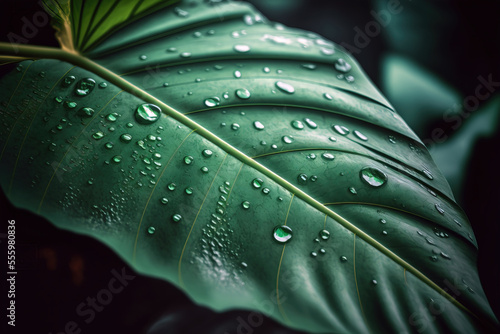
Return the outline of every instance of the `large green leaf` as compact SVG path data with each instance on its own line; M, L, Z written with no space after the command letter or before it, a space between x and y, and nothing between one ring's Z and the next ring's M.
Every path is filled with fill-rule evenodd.
M93 236L110 246L138 271L175 283L196 301L216 309L245 308L264 313L289 326L311 332L359 333L364 332L481 332L498 326L476 274L477 247L469 221L455 202L448 185L421 142L368 79L354 59L332 43L310 33L269 23L245 3L183 1L174 6L159 8L155 1L136 7L137 3L121 2L117 13L95 1L69 3L59 18L73 42L63 50L17 45L18 55L10 45L0 44L2 54L39 59L23 61L1 80L1 186L15 205L37 212L62 228ZM163 112L154 122L155 113L139 113L145 102L159 106ZM87 95L78 91L86 77L97 82ZM272 234L282 224L293 230L293 237L283 244L285 227ZM91 28L104 17L113 17L99 28Z

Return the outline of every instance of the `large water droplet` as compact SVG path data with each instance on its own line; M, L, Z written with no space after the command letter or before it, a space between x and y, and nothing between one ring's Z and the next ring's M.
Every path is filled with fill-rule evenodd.
M282 226L276 226L273 231L273 236L275 240L281 243L284 243L289 241L292 237L292 229L289 227L285 225L280 225Z
M258 189L261 188L264 182L263 180L259 178L255 178L252 182L253 183L251 183L253 187Z
M349 129L344 126L336 125L333 126L333 127L336 132L342 135L347 135L349 133Z
M143 104L139 106L138 106L135 113L135 117L138 122L142 124L151 124L155 122L159 119L160 116L162 111L161 108L153 104Z
M264 125L259 121L254 121L253 124L255 128L255 129L259 130L263 130L264 129Z
M249 91L248 90L244 88L240 88L235 91L236 96L240 98L241 99L249 99L251 95Z
M360 176L362 180L371 186L375 187L379 187L383 185L387 182L387 176L384 172L377 168L373 167L365 167L360 170Z
M238 44L233 47L236 52L245 53L250 51L250 47L247 45Z
M96 84L95 80L91 78L84 78L79 81L75 88L75 94L79 96L85 96L91 93L94 88Z
M293 94L295 91L294 87L291 85L290 84L279 81L278 80L275 84L277 88L278 88L282 91L289 94Z
M291 123L292 127L296 129L300 130L304 129L304 125L301 121L297 120L293 120Z
M351 69L351 65L341 58L339 58L335 63L335 68L339 71L345 73L349 72Z
M204 104L208 107L214 107L219 105L220 103L220 99L218 97L214 96L215 97L212 97L205 99Z

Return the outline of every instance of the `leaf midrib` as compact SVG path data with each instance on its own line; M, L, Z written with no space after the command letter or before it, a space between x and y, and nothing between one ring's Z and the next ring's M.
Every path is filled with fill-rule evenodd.
M45 58L54 59L67 62L82 68L99 76L127 92L149 103L153 103L161 107L164 113L187 126L237 159L260 172L287 190L294 196L298 197L316 209L331 217L345 228L355 234L376 249L397 263L447 299L453 304L483 323L484 321L421 272L353 224L325 206L295 186L220 138L172 107L109 70L85 57L56 48L27 45L18 45L0 42L0 55L21 56L37 59Z

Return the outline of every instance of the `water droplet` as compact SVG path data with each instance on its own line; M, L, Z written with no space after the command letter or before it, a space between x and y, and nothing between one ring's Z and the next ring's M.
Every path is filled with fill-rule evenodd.
M189 58L193 55L189 52L183 52L178 55L182 58Z
M333 127L336 132L342 135L346 135L350 132L349 129L344 126L336 125L333 126Z
M126 133L120 136L120 140L123 142L128 143L132 140L132 136L130 134Z
M182 216L179 214L175 214L172 216L172 220L175 222L180 222L182 220Z
M306 125L312 129L316 129L317 128L317 124L315 122L308 118L304 118L304 123L305 121Z
M282 91L289 94L293 94L295 91L294 87L292 85L279 81L277 81L274 85Z
M203 156L204 156L208 158L212 156L213 154L213 152L211 150L207 149L206 149L202 151Z
M444 209L442 209L440 205L436 203L435 206L436 210L441 214L444 215L445 212Z
M328 240L330 236L330 232L327 230L322 230L319 232L319 236L324 240Z
M346 82L351 83L355 81L355 78L351 75L349 75L345 77Z
M105 148L108 149L112 149L114 145L112 142L108 142L105 144Z
M438 259L437 256L434 255L430 257L431 261L435 262L439 260Z
M384 219L380 219L379 222L383 224L386 224L386 220Z
M122 159L122 156L121 155L117 155L112 158L113 162L118 163L120 163Z
M264 73L270 73L270 68L268 67L264 67L263 70Z
M142 104L136 108L135 117L138 122L142 124L151 124L155 122L159 119L160 116L162 111L161 108L153 104Z
M282 137L282 141L287 144L290 144L294 142L294 138L291 136L286 135Z
M329 140L333 142L336 142L338 140L334 137L332 136L328 138L330 139Z
M84 78L79 81L75 88L75 94L79 96L85 96L90 94L94 88L96 84L95 80L91 78Z
M167 187L167 189L171 190L169 191L174 191L176 188L176 184L174 183L170 183Z
M231 125L231 129L235 131L239 130L240 126L238 123L234 123Z
M335 51L333 50L335 49L326 48L322 48L320 49L322 54L325 55L333 55Z
M192 195L193 193L193 189L192 187L188 187L185 189L185 193L188 195Z
M451 257L447 254L443 252L440 252L440 255L444 258L448 260L451 260Z
M357 192L355 188L353 187L349 187L348 189L351 194L356 195L357 195Z
M330 94L326 93L324 93L323 96L328 100L332 100L333 98Z
M264 125L259 121L255 121L254 120L253 125L255 128L255 129L259 130L263 130L264 129Z
M208 107L214 107L219 105L220 103L220 99L218 97L214 96L215 97L212 97L205 99L204 104Z
M186 18L189 14L190 13L178 7L175 7L174 10L174 12L177 16L185 18L185 16Z
M77 103L73 101L66 101L65 104L66 107L70 109L74 109L77 105Z
M234 77L237 78L241 78L242 75L240 71L234 71Z
M250 203L249 201L245 201L241 203L242 207L245 209L249 209L250 207Z
M304 125L301 121L297 120L293 120L291 123L292 127L296 129L300 130L304 129Z
M308 180L308 176L306 174L302 173L298 175L297 179L298 183L302 185L306 185Z
M154 234L155 232L155 227L151 226L147 228L149 229L147 230L150 235Z
M360 178L365 182L371 186L375 187L379 187L383 185L387 182L388 178L386 174L382 171L377 168L373 167L365 167L360 170Z
M250 47L247 45L238 44L233 47L236 52L245 53L250 51Z
M426 169L423 169L422 171L427 178L431 180L433 180L434 179L432 174L431 173L431 172Z
M147 58L147 56L145 55L140 55L139 58L141 60L146 60Z
M318 252L312 251L311 253L311 257L317 257L318 254L316 253Z
M184 159L183 158L185 164L188 165L192 164L194 160L195 159L191 156L185 156Z
M101 82L100 84L99 82L99 87L103 89L107 87L109 85L105 82Z
M63 100L64 99L60 96L56 96L54 99L56 102L61 103Z
M262 191L262 193L266 195L270 193L270 189L268 188L263 188Z
M336 70L341 71L339 72L345 73L349 72L351 69L351 65L341 58L340 58L335 62L335 66Z
M340 259L342 262L347 262L347 257L345 256L341 256Z
M94 109L93 109L89 107L83 107L85 108L81 108L78 112L78 115L82 117L88 118L92 117L94 113Z
M384 230L380 233L385 236L386 235L388 235L388 232Z
M76 79L76 77L71 75L66 77L65 76L64 82L63 80L62 84L64 87L69 87Z
M292 229L289 227L285 225L280 225L282 226L276 226L273 231L273 236L275 240L281 243L284 243L289 241L292 237Z
M322 158L329 161L334 160L334 158L335 158L333 154L329 153L323 153L322 156Z
M204 173L208 173L209 171L208 167L204 166L199 169Z
M458 220L454 219L454 222L460 227L462 227L462 225Z
M377 280L374 279L370 282L374 285L377 285L378 284Z
M356 130L354 130L354 134L360 139L364 141L367 141L368 139L365 135L360 132Z
M391 135L389 135L388 138L389 142L393 144L396 144L397 142L395 137Z
M316 159L316 154L312 153L311 153L307 155L307 159L311 159L312 160Z
M240 88L235 91L236 96L240 98L241 99L249 99L251 95L249 91L248 90L244 88Z
M253 183L251 183L253 187L257 189L261 188L264 182L263 180L259 178L255 178L252 182Z
M116 118L117 114L115 113L110 113L112 114L108 114L106 117L107 120L111 122L115 122L117 120L117 116Z
M101 131L99 131L95 133L91 136L96 140L99 140L103 138L104 137L104 133Z

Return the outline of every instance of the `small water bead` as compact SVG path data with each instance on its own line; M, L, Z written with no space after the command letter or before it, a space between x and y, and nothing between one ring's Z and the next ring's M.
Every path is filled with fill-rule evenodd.
M234 71L234 73L233 73L235 78L241 78L242 75L240 71Z
M63 100L64 99L60 96L56 96L54 99L57 103L61 103Z
M327 230L321 230L319 233L320 238L324 240L328 240L330 236L330 232Z
M249 52L250 50L250 46L241 44L236 44L238 45L234 45L233 49L237 52L244 53Z
M315 122L308 118L304 118L304 121L308 127L312 129L316 129L317 128L317 124Z
M335 53L334 49L326 48L321 48L320 50L323 55L325 55L329 56L334 54Z
M336 125L333 126L333 127L336 132L342 135L346 135L350 132L348 128L344 126Z
M176 189L176 184L174 183L170 183L167 187L168 190L173 191Z
M209 171L208 167L204 166L200 169L203 173L208 173Z
M245 201L241 203L242 207L246 210L250 208L250 203L249 201Z
M122 156L121 155L117 155L113 157L112 160L112 161L116 163L120 163L122 159Z
M326 250L322 248L319 250L322 255L324 255L326 252Z
M300 130L304 129L304 125L301 121L297 120L293 120L291 123L292 127L296 129Z
M334 158L335 158L333 154L329 153L323 153L322 156L322 158L329 161L334 160Z
M262 191L262 193L266 195L270 193L270 189L268 188L263 188Z
M292 229L289 227L285 225L280 225L282 226L276 226L273 231L273 236L275 240L281 243L285 243L289 241L292 237Z
M236 131L240 129L240 125L238 123L234 123L231 125L231 129L234 131Z
M422 171L427 178L431 180L433 180L434 179L432 174L431 173L431 172L426 169L423 169Z
M378 284L377 280L374 279L370 282L374 285L377 285Z
M386 220L385 219L381 219L378 221L382 224L386 224Z
M189 58L193 55L189 52L183 52L178 55L182 58Z
M285 83L281 81L277 81L274 85L282 91L289 94L293 94L295 91L294 87L291 85L287 83Z
M272 149L276 149L279 147L275 144L272 144L271 147Z
M438 257L434 255L432 256L430 256L431 261L436 262L438 261Z
M103 89L107 87L109 85L105 82L101 82L100 84L99 82L99 88Z
M161 204L166 205L168 203L168 199L165 197L164 197L160 199Z
M263 180L259 178L255 178L251 183L252 186L257 189L261 188L264 182Z
M297 179L298 183L302 185L306 185L308 180L308 176L306 174L302 173L298 175Z
M349 72L351 69L352 68L350 64L345 61L344 59L340 58L336 60L335 65L336 70L341 71L339 72L345 73Z
M332 142L336 142L337 140L335 137L331 136L330 135L329 140Z
M19 73L20 72L23 70L23 66L24 65L21 64L17 65L16 69Z
M241 99L249 99L251 95L251 94L247 89L243 88L240 88L235 91L236 96L240 98Z
M191 156L185 156L183 160L186 165L190 165L194 162L194 158Z
M132 140L132 136L130 134L126 133L120 136L120 140L123 142L128 143Z
M78 112L78 115L82 117L88 118L92 117L94 113L94 109L87 107L83 107L85 108L81 108Z
M112 114L108 114L106 117L107 120L111 122L115 122L117 119L117 115L119 114L115 113L110 113Z
M383 235L388 235L388 232L384 230L380 233Z
M348 189L351 194L356 195L357 195L357 192L355 188L353 187L349 187Z
M198 38L200 38L202 35L202 33L198 31L197 31L193 33L193 37Z
M92 135L93 139L98 140L102 139L104 137L104 133L101 131L99 131L97 132Z
M105 145L105 148L108 149L112 149L114 146L115 145L111 142L107 142Z
M347 257L345 256L341 256L340 259L340 261L345 262L347 262Z
M444 258L448 260L451 260L451 257L447 254L443 252L440 252L440 255Z
M389 135L388 138L389 142L393 144L396 144L397 142L395 137L391 135Z
M282 137L282 141L287 144L290 144L294 142L294 138L292 136L286 135Z
M128 128L132 128L133 127L133 123L127 123L126 126Z
M175 214L172 216L172 220L175 222L180 222L182 220L182 216L179 214Z
M366 141L369 139L366 136L357 130L354 130L354 135L360 139L364 141Z
M141 60L146 60L147 58L147 56L143 54L144 55L140 55L139 58Z
M188 195L192 195L193 193L193 189L192 187L188 187L185 189L185 193Z
M65 87L69 87L76 79L76 77L72 75L65 77L62 83L63 86Z
M155 227L151 226L147 228L149 229L147 230L150 235L154 234L155 232Z
M462 227L462 225L458 220L454 219L454 222L460 227Z
M437 202L435 205L436 210L442 215L444 215L445 212Z
M70 109L74 109L77 105L77 103L73 101L66 101L65 104L66 107Z
M213 154L213 152L211 150L207 149L206 149L202 151L203 156L204 156L208 158L212 156Z
M138 106L135 113L135 119L141 124L151 124L155 122L159 119L160 116L162 111L161 108L153 104L151 104L146 103Z
M379 187L383 185L387 182L388 178L386 174L384 172L377 168L373 167L365 167L360 170L360 177L364 182L373 187Z
M269 67L264 67L263 70L264 73L270 73L270 71L271 71Z
M311 182L316 182L318 178L318 176L317 175L313 175L309 178Z
M219 105L220 103L220 99L218 97L214 96L215 97L206 98L204 102L205 106L210 107L214 107Z
M323 96L328 100L332 100L333 98L330 94L326 93L324 93Z
M311 253L311 257L317 257L318 254L316 253L318 252L312 251Z
M265 128L263 124L259 121L254 121L253 124L254 128L258 130L263 130Z
M184 10L179 7L175 7L174 9L174 13L179 17L185 18L185 17L189 16L189 12L188 12Z
M345 77L346 82L351 83L355 81L355 78L351 75L349 75Z
M84 78L79 81L75 88L75 94L79 96L86 96L90 94L94 88L96 84L95 80L91 78Z
M307 159L311 159L312 160L316 159L317 156L315 155L317 154L311 153L307 155Z

